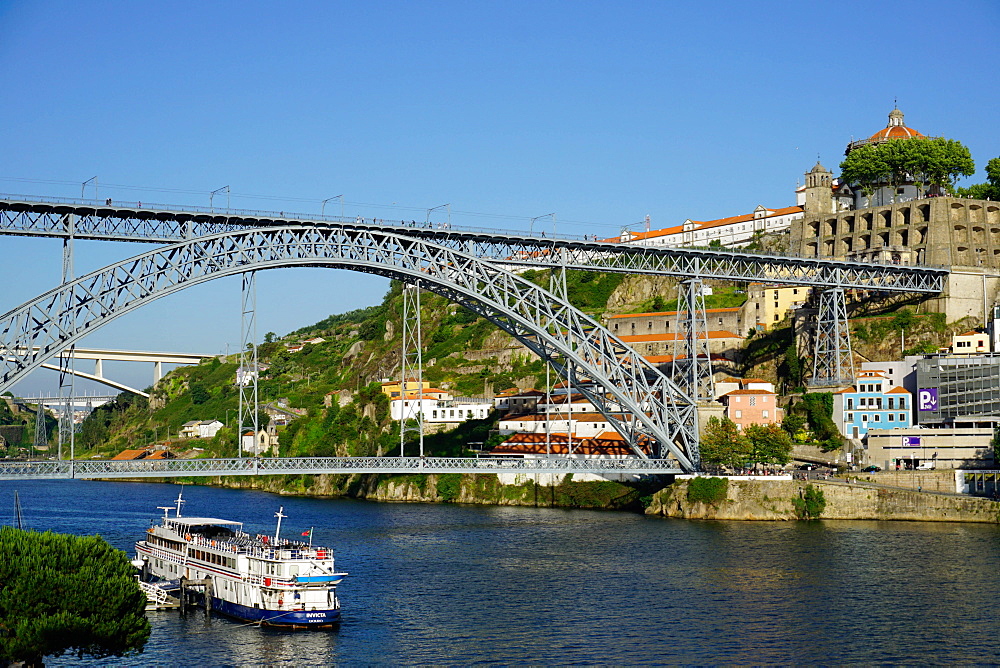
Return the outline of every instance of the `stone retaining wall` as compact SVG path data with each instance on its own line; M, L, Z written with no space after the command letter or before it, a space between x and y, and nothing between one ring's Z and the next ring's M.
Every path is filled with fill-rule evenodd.
M864 485L828 482L776 481L729 481L726 499L714 504L691 503L687 497L688 481L680 481L654 495L653 501L646 512L650 515L691 519L740 520L797 520L792 499L800 497L808 483L823 491L827 503L820 519L938 521L1000 523L1000 504L986 499L914 491L905 489L887 489Z

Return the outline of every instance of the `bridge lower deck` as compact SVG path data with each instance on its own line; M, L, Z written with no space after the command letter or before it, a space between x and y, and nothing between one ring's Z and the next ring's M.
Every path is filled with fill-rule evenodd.
M471 474L522 473L529 474L561 474L576 473L646 475L673 475L683 473L675 460L630 458L620 459L525 458L355 457L305 457L301 458L248 458L152 460L56 460L0 462L0 480L59 479L106 479L275 475L294 474L353 474L374 473L397 474L407 473L436 474L450 473Z

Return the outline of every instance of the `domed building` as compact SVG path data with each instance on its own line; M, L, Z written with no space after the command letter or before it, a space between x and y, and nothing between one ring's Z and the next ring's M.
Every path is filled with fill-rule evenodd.
M880 130L866 139L857 140L849 143L845 151L845 155L850 154L852 150L864 145L876 143L881 143L895 139L926 138L925 135L914 129L906 126L904 122L904 114L896 107L889 114L889 121L885 129Z
M852 208L862 208L870 206L880 206L898 202L909 201L928 194L935 195L942 194L935 188L931 188L922 193L918 189L913 181L907 181L893 188L888 186L879 188L869 197L858 187L853 188L854 203ZM845 156L858 148L871 144L879 144L891 141L911 139L917 138L922 139L927 138L924 134L905 125L903 112L895 106L888 116L888 123L886 127L876 132L867 138L850 142L846 147Z

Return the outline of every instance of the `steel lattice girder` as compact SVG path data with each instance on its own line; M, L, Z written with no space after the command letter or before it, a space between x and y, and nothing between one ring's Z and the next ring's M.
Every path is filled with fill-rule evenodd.
M580 388L640 457L657 454L657 448L667 448L685 470L699 470L697 412L693 400L645 359L588 316L533 283L478 258L430 242L377 231L335 227L299 226L248 230L199 238L160 248L111 265L56 288L0 316L0 351L5 359L0 372L0 392L46 361L110 320L158 298L211 279L255 270L295 266L323 266L368 272L412 282L419 279L426 288L474 309L514 336L547 361L562 357L554 366L565 374L571 366L574 379L589 379L594 387ZM630 416L626 421L615 415L623 411Z
M224 459L130 460L124 461L102 460L0 462L0 480L93 478L91 479L184 477L242 475L397 473L563 473L584 472L635 475L656 475L681 473L672 460L632 458L626 459L579 459L550 457L538 459L481 458L396 457L305 457L301 458L238 458Z
M0 234L68 237L71 226L74 238L83 239L168 243L225 232L287 224L396 234L422 239L477 257L517 265L541 267L562 266L571 269L654 274L731 280L936 294L942 291L947 269L754 254L738 251L680 248L659 248L565 239L540 239L512 232L465 231L454 229L434 229L387 224L339 223L263 215L250 215L106 206L66 202L45 202L14 199L0 199Z

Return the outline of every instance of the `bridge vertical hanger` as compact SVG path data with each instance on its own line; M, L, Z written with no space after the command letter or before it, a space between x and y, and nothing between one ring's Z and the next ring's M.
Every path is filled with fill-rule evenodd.
M256 338L256 271L242 273L241 344L237 382L239 393L238 402L238 432L237 436L238 456L243 457L243 436L245 429L252 426L255 454L259 443L258 390L258 381L259 371Z
M405 456L405 444L408 433L417 434L419 456L424 457L424 425L423 404L424 392L422 370L422 332L421 328L420 281L416 280L415 285L403 284L402 291L403 304L402 321L402 347L400 397L400 458ZM414 380L416 384L416 409L412 414L417 426L409 426L406 408L407 388L413 386Z
M854 383L855 372L849 330L844 289L840 287L821 291L815 333L814 373L810 385L820 387L850 386Z
M45 415L45 408L40 397L37 405L36 403L36 428L34 442L35 455L36 455L48 448L48 442Z
M693 278L678 283L678 293L675 336L673 349L672 374L675 383L696 400L709 401L715 398L713 372L710 354L703 282L701 278Z
M75 346L70 346L69 355L59 356L59 390L61 409L58 419L58 431L57 448L58 458L62 459L63 445L69 443L72 460L74 453L73 399L75 383L75 361L74 356ZM74 280L74 248L75 214L66 214L63 218L65 233L63 241L62 284L64 285ZM71 301L62 303L62 308L66 310L75 329L75 306ZM95 200L97 185L95 176Z
M565 303L569 302L566 276L565 249L556 249L553 244L552 252L554 257L558 258L559 265L550 269L549 282L549 291ZM572 428L572 408L571 399L573 392L572 367L563 358L562 366L567 369L566 386L566 400L564 404L567 413L567 453L572 454L573 447ZM547 455L551 450L551 434L550 417L547 413L546 417L547 431ZM551 367L547 362L547 403L551 406L551 388L548 371ZM556 415L561 416L563 411L557 409ZM547 214L552 216L555 222L555 214Z

